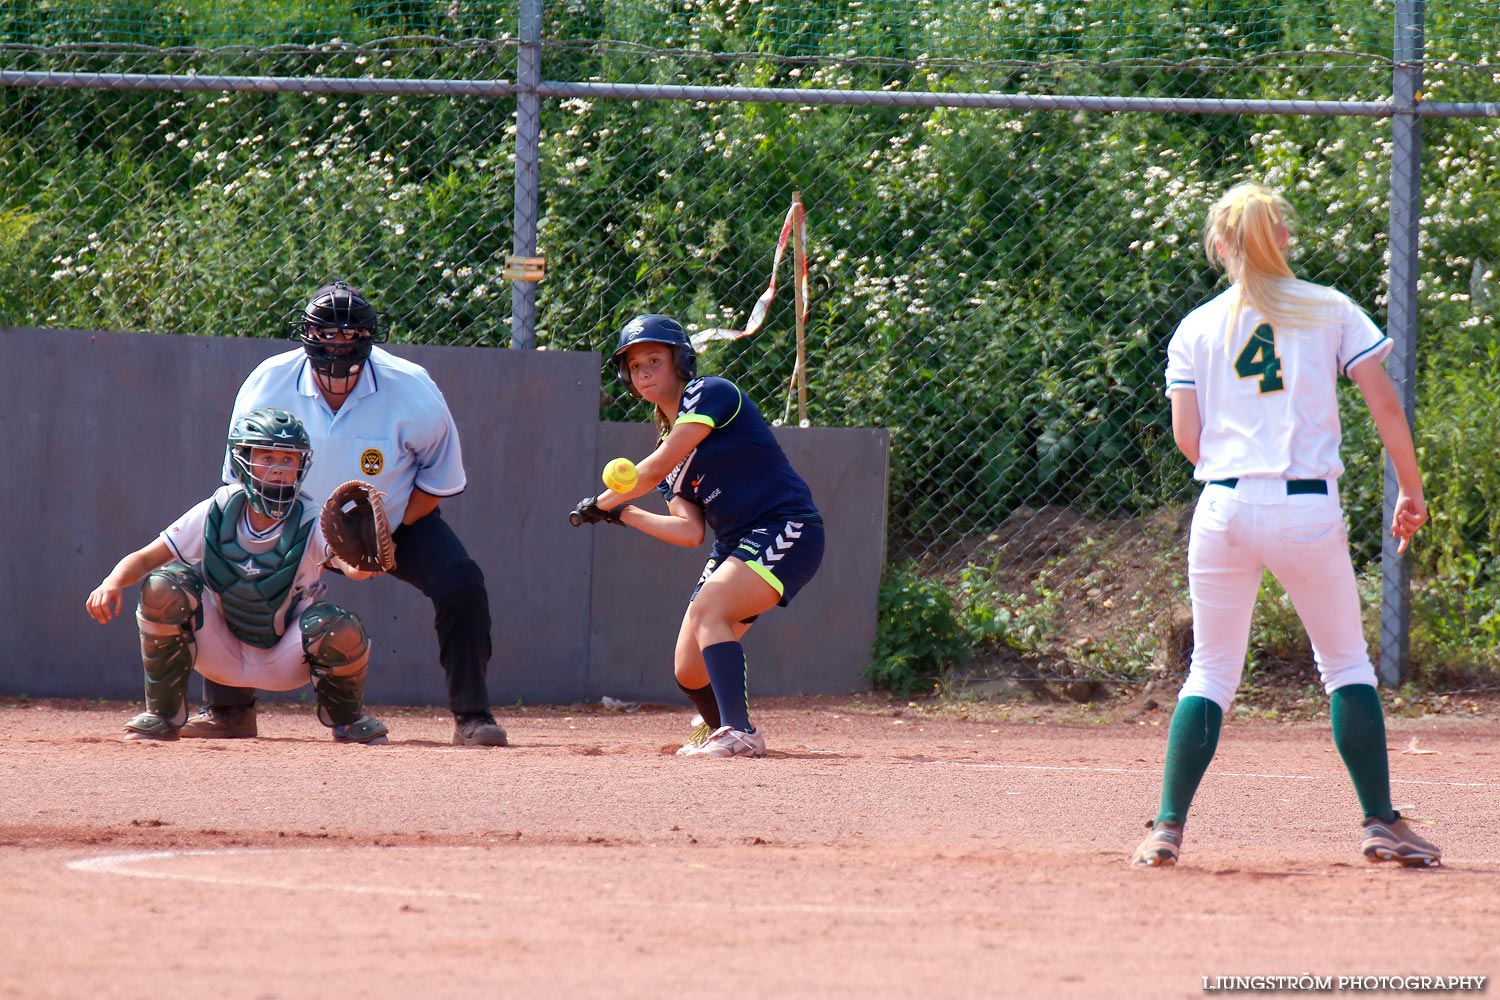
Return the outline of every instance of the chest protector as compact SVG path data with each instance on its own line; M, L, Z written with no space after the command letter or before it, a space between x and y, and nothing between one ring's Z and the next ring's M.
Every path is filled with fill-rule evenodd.
M311 518L304 521L302 500L295 501L285 520L285 525L274 549L258 554L249 552L239 543L237 531L248 497L239 490L221 506L216 500L209 508L205 531L204 576L206 584L217 594L229 631L241 642L263 649L275 646L296 611L290 594L314 524Z

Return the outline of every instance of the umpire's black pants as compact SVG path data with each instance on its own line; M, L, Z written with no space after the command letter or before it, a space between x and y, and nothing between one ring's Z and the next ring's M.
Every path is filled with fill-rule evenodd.
M492 651L489 602L483 574L437 509L413 524L400 526L393 532L397 569L390 574L417 588L433 602L440 662L446 674L450 708L455 715L489 713L490 707L485 674ZM247 706L255 701L255 689L222 685L203 677L203 703L217 707Z

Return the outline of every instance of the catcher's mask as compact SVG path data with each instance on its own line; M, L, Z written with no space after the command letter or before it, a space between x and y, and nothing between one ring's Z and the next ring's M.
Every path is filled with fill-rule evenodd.
M299 322L293 325L293 336L300 340L320 383L330 392L342 395L352 388L371 353L373 346L384 341L377 312L358 291L341 280L319 287L304 308Z
M246 494L251 508L277 521L287 516L298 495L311 463L311 446L309 436L300 420L288 412L273 408L259 408L244 414L233 423L228 439L231 468ZM254 461L252 448L294 453L299 456L294 479L290 482L268 482L268 468L258 467Z
M696 353L683 327L675 320L659 314L637 315L627 323L620 333L617 346L610 358L610 365L614 367L616 376L630 391L632 395L639 397L630 377L625 356L630 346L642 343L659 343L673 348L676 373L686 382L696 377Z

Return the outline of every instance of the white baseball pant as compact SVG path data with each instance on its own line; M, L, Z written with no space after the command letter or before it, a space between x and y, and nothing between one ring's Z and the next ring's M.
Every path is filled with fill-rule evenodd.
M1346 526L1335 480L1327 481L1327 494L1287 495L1288 480L1239 478L1234 487L1209 483L1202 491L1193 516L1188 555L1194 641L1189 673L1178 697L1200 696L1227 710L1239 686L1246 656L1253 610L1264 572L1267 568L1285 589L1309 637L1326 693L1351 684L1377 684L1363 632L1356 580L1348 550Z
M272 691L292 690L309 683L311 679L309 666L305 658L298 615L294 614L288 627L275 646L265 649L240 642L229 630L216 594L206 587L203 593L203 625L194 632L197 650L193 670L220 684Z

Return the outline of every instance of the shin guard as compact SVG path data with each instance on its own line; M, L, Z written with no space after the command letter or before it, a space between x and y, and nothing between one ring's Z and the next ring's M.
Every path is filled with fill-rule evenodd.
M196 658L195 630L202 622L202 580L193 570L181 564L173 563L152 572L143 583L140 602L136 613L145 679L146 714L162 721L159 727L140 717L132 721L131 728L144 733L150 728L168 727L174 732L186 719L186 699L188 679Z
M357 616L327 602L320 602L305 609L300 618L303 647L317 699L319 720L329 727L348 726L358 721L363 714L363 699L369 656L369 640Z

